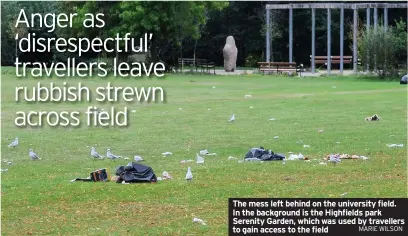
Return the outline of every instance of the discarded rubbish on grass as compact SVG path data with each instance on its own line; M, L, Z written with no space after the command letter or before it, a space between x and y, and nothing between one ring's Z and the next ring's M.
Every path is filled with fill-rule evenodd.
M277 118L271 118L268 120L273 121L277 120L275 119Z
M366 117L365 120L368 121L379 121L380 119L380 117L376 114L374 114L374 115L370 117Z
M287 160L309 160L309 159L304 157L302 153L297 154L299 155L291 154Z
M274 136L274 139L279 139L279 136Z
M141 157L136 155L135 154L134 159L135 162L140 162L145 160Z
M228 160L233 160L238 159L232 156L230 156L229 155Z
M284 160L286 157L282 154L272 152L272 150L267 150L262 147L258 148L251 148L247 153L245 156L244 160L247 161L265 161Z
M318 132L319 133L323 133L324 130L323 129L319 129Z
M405 145L403 144L387 144L388 147L402 147Z
M368 160L369 158L365 156L353 155L346 154L342 154L336 153L338 154L333 154L327 155L325 159L328 160L330 160L331 157L339 159L359 159Z
M179 163L183 164L184 163L193 162L193 160L183 160Z
M204 158L202 157L197 153L196 156L196 162L197 164L201 164L204 163Z
M194 218L193 221L193 223L198 223L202 225L206 225L206 224L203 220L198 218Z
M243 97L248 98L252 97L252 95L246 95Z
M172 177L167 171L163 171L162 176L163 179L172 179Z
M304 148L310 148L310 145L303 145Z
M174 153L169 152L165 152L161 154L165 157L172 155Z

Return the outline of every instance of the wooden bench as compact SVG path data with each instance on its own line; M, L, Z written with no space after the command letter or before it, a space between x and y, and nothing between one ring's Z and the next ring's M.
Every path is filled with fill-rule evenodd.
M315 65L323 65L327 66L328 60L327 61L327 56L315 56L315 61L314 59ZM341 63L341 57L339 56L330 56L331 60L330 60L332 65L340 65ZM352 65L353 63L353 57L351 56L343 56L343 64L348 64ZM358 65L360 65L360 59L357 60ZM312 61L312 57L310 54L310 61Z
M284 72L301 72L302 66L303 65L299 66L298 67L296 62L258 62L259 67L259 71L266 73L271 73L275 72L278 74L280 74Z
M182 66L186 65L188 66L195 67L196 71L197 73L199 68L201 72L211 73L210 72L212 68L215 75L215 63L208 61L205 59L184 58L179 58L178 61L178 69L179 67L181 71L182 70Z

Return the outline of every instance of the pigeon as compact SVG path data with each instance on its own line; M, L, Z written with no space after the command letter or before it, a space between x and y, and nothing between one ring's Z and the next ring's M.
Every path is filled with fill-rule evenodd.
M19 143L18 138L15 138L13 142L8 145L8 147L16 147Z
M91 149L91 153L90 151L91 156L95 158L99 158L102 159L103 157L97 152L96 151L94 147L92 147Z
M145 160L141 157L136 155L135 157L134 155L134 161L136 162L140 162Z
M204 158L202 157L197 153L196 156L196 162L197 164L201 164L204 163Z
M111 149L107 149L107 153L106 156L110 159L114 160L115 159L121 158L121 156L118 156L111 153Z
M38 158L40 157L34 152L33 153L33 149L29 149L29 155L32 160L38 160L36 159L40 160L42 158Z
M232 114L231 118L229 120L230 122L234 122L236 118L235 119L235 114Z
M186 175L185 178L187 181L191 181L193 178L192 172L191 171L191 167L188 167L188 170Z
M336 164L340 162L341 161L339 156L337 155L330 155L329 162L333 162L331 163Z

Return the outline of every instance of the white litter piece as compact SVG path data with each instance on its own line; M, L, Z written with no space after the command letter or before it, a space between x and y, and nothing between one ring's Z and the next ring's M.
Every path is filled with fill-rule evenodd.
M208 108L208 112L209 111L212 109Z
M311 160L305 160L305 162L311 162Z
M405 145L401 144L387 144L388 147L402 147Z
M274 139L279 139L279 136L274 136Z
M228 160L233 160L238 159L232 156L230 156L229 155Z
M246 158L245 161L262 161L260 159L256 158Z
M126 157L125 156L124 160L130 160L130 158Z
M336 144L340 144L339 140L338 142L337 140Z
M335 89L336 87L337 86L333 86L331 87Z
M271 118L268 120L273 121L277 120L275 119L277 118Z
M368 160L369 158L365 156L359 156L359 158L364 160Z
M321 162L318 164L323 165L327 165L327 163L325 162Z
M288 152L289 154L293 154L293 152Z
M157 177L158 182L159 181L163 180L162 177Z
M196 156L196 162L197 164L201 164L204 163L204 158L202 157L197 153Z
M304 159L304 156L300 153L299 152L298 157L301 161L302 160Z
M169 152L165 152L161 154L166 157L171 155L174 153Z
M349 193L346 192L344 193L339 196L344 197Z
M162 175L163 179L172 179L172 177L167 171L163 171Z
M319 129L318 132L319 133L323 133L324 130L323 129Z
M252 95L246 95L243 97L248 98L252 97Z
M215 89L217 87L214 86L211 88Z
M232 114L231 118L229 120L230 122L234 122L236 118L235 115L236 114Z
M198 218L194 218L193 221L193 223L198 223L202 225L206 225L206 224L203 220Z
M7 164L10 165L13 163L10 161L8 161Z
M253 106L248 107L251 109L253 109Z
M310 145L303 145L304 148L310 148Z
M300 140L295 143L299 144L303 144L303 142L304 141Z
M179 110L183 110L183 108L179 108Z
M205 155L209 154L208 150L206 149L204 150L202 150L198 153L201 155Z
M193 160L182 160L181 163L193 162Z
M238 163L242 163L243 161L244 160L239 160Z
M1 169L1 172L5 172L9 170L7 169Z
M136 110L131 110L132 113L136 113Z
M125 181L120 182L123 184L130 184L125 182Z
M140 156L135 155L134 157L134 161L139 162L144 161L144 159Z
M205 155L209 156L214 156L218 154L215 153L209 153Z

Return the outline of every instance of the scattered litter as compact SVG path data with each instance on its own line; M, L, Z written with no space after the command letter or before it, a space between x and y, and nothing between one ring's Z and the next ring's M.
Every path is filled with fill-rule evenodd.
M165 179L172 179L172 176L166 171L165 170L162 174L162 178Z
M339 155L330 155L329 162L330 162L334 164L338 164L337 163L341 162L340 157Z
M131 158L125 157L124 160L129 160Z
M261 161L261 159L257 158L246 158L245 161Z
M196 162L197 164L201 164L204 163L204 158L202 157L197 153L196 156Z
M217 87L214 86L211 88L215 89Z
M124 181L120 182L123 184L129 184L131 183L127 183Z
M365 120L368 121L379 121L380 119L380 117L376 114L374 114L374 115L370 117L366 117Z
M336 87L337 86L333 86L331 87L335 89Z
M136 113L136 110L131 110L132 113Z
M208 112L209 111L212 109L208 108Z
M271 118L268 120L273 121L277 120L275 119L277 118Z
M243 97L248 98L252 97L252 95L246 95Z
M387 144L388 147L402 147L405 145L401 144Z
M169 152L165 152L161 154L166 157L173 154L174 153Z
M183 160L179 163L183 163L181 164L189 162L193 162L193 160Z
M157 177L158 182L159 181L163 180L162 177Z
M299 144L303 144L303 142L304 141L300 140L295 143Z
M1 172L5 172L9 170L7 169L1 169Z
M248 107L251 109L253 109L253 106Z
M199 153L201 154L199 155L205 155L209 154L209 153L207 149L203 150L202 149Z
M319 133L323 133L324 130L323 129L319 129L318 132Z
M341 197L345 197L348 193L346 192L342 194L341 193Z
M310 162L312 160L305 160L305 162Z
M8 161L7 164L10 165L13 163L10 161Z
M235 119L235 114L232 114L231 118L229 120L230 122L234 122L236 118Z
M183 110L183 108L179 108L179 110Z
M209 153L205 155L209 156L214 156L218 154L215 153Z
M193 223L198 223L202 225L206 225L206 224L203 220L198 218L194 218L193 221Z
M289 154L293 154L293 152L288 152Z
M238 163L242 163L243 161L244 160L239 160Z
M336 144L340 144L339 140L338 142L337 140Z
M310 145L303 145L304 148L310 148Z
M134 161L139 162L143 161L145 160L141 157L136 155L134 157Z
M274 136L274 139L279 139L279 136Z
M291 154L287 160L304 160L305 159L303 155L301 153L297 154L299 155Z
M321 162L318 164L323 165L327 165L327 163L325 162Z
M346 154L342 154L336 153L338 154L333 154L327 155L325 159L328 160L333 156L333 158L342 159L361 159L366 160L369 158L365 156L353 155Z
M359 156L359 158L364 160L368 160L369 158L365 156Z
M232 156L230 156L229 155L228 160L233 160L238 159Z

